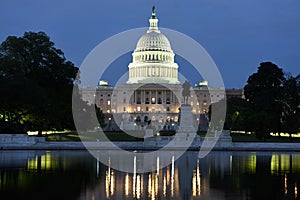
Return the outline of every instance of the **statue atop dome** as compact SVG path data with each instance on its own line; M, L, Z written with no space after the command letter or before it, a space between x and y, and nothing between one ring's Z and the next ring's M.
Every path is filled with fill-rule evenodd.
M152 19L156 19L156 9L154 5L152 8Z

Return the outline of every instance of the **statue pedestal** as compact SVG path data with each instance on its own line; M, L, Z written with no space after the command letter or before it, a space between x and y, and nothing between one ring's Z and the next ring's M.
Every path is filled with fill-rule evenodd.
M230 134L230 131L228 130L223 130L219 138L219 141L222 142L232 142L232 138Z
M180 109L181 114L180 115L180 124L179 128L177 132L179 134L185 134L187 133L194 134L192 133L196 134L196 127L195 129L193 121L192 107L189 105L182 105Z
M153 129L147 128L146 127L145 132L144 139L148 138L153 137Z
M180 125L178 130L176 134L176 142L190 142L194 140L200 136L197 135L197 131L195 127L194 126L194 121L192 111L192 107L189 105L182 105L180 109L181 114L180 115Z

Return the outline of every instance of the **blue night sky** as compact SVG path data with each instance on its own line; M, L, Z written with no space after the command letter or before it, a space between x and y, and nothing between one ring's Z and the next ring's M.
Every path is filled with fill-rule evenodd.
M177 30L189 36L201 44L214 60L220 70L226 88L240 88L244 86L249 75L255 72L260 62L271 61L293 75L300 74L300 0L250 0L246 1L236 0L188 0L184 1L174 0L111 0L107 1L99 0L2 0L0 10L0 42L4 41L8 35L22 36L25 31L44 31L58 47L65 52L65 57L79 67L89 52L102 41L120 32L130 29L148 26L148 20L151 14L152 5L156 4L160 27ZM128 70L127 65L132 57L128 54L122 57L112 64L112 68L117 70L118 76L111 74L117 71L112 69L106 73L104 78L114 83L116 78ZM177 57L181 72L191 79L192 83L196 83L199 77L194 77L188 63Z

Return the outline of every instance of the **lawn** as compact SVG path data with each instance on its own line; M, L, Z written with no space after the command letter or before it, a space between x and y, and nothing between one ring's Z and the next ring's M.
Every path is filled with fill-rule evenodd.
M107 140L103 135L96 132L88 132L84 133L79 136L76 132L67 132L65 133L59 133L47 134L46 136L46 140L49 141L81 141L81 139L85 141L105 141ZM132 131L128 133L127 133L120 131L116 131L112 132L105 132L106 137L111 141L143 141L144 133L142 133L138 131ZM263 142L254 136L256 135L238 133L233 133L232 136L232 141L235 142ZM296 143L300 143L300 137L291 137L293 138L282 136L271 136L264 142L279 142L290 143L288 142ZM175 134L176 133L172 132L162 131L161 133L160 131L160 136L171 136ZM201 137L205 137L206 133L207 132L198 132L197 134Z
M233 143L234 142L262 142L261 140L256 138L255 135L249 134L234 133L232 134L231 134ZM266 142L277 142L290 143L290 142L294 143L298 143L300 142L300 138L298 137L292 137L292 138L284 136L270 136L270 138L266 139L265 143Z
M80 137L77 133L71 132L69 133L58 133L50 134L46 135L46 140L49 141L82 141L80 140L89 141L103 141L108 140L102 134L95 132L88 132L80 134ZM113 132L105 132L105 136L111 141L142 141L144 136L144 133L136 132L129 132L129 134L127 134L121 131L117 131Z

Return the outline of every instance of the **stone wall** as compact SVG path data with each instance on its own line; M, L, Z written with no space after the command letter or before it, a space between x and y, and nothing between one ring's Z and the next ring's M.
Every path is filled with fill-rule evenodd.
M27 134L0 134L0 144L19 144L21 145L41 143L45 142L45 137L28 136Z

